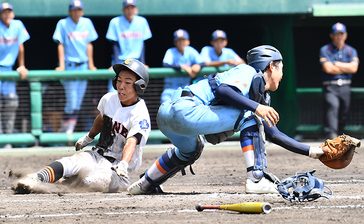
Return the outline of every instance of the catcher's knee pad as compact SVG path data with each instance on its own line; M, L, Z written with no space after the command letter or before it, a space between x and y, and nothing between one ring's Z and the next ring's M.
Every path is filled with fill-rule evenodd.
M263 178L264 174L262 170L254 170L252 171L253 177L257 180L261 180Z
M198 135L200 136L197 136L197 140L195 141L197 141L196 148L195 152L191 158L190 156L189 163L188 165L192 165L201 155L204 147L205 141L202 135Z
M261 180L264 176L264 171L262 170L256 169L252 166L247 168L248 178L255 182L257 182Z
M234 130L229 130L231 131L227 131L213 134L209 134L205 135L206 141L214 145L215 145L222 142L226 140L231 136L234 134Z

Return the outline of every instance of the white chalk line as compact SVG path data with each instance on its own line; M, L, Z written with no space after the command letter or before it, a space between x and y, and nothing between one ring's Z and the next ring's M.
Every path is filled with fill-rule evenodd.
M190 196L196 199L201 198L202 200L208 198L223 198L227 199L232 198L248 199L261 198L265 200L273 199L271 200L282 198L277 194L268 194L264 195L254 194L240 194L218 193L200 193L202 194L190 195ZM90 201L89 195L86 194L84 199L76 198L67 198L63 197L55 198L49 197L51 198L30 198L32 199L22 198L23 199L13 198L1 199L1 203L11 203L15 204L20 203L40 203L44 202L46 203L53 202L57 200L64 202L73 202ZM103 197L94 198L93 201L101 202L116 201L123 201L136 199L138 197L154 197L147 195L143 195L131 197L121 197L115 195L115 197L101 198ZM335 191L333 195L329 199L335 199L344 200L342 199L351 200L364 200L364 195L335 195ZM165 195L161 195L161 197L170 199L171 198L178 198L181 196L178 194L169 194Z
M94 213L72 213L50 214L43 214L21 215L0 215L0 219L18 219L31 218L35 219L42 218L58 218L82 216L93 216L97 214L100 215L112 216L125 215L149 214L154 214L177 213L197 213L197 211L193 209L176 210L170 209L171 210L148 211L132 211L116 212ZM276 210L299 210L306 209L304 210L325 209L364 209L364 205L359 204L357 205L339 205L335 206L335 205L329 206L331 205L325 206L326 205L318 206L281 206L272 208L273 212Z
M364 180L358 179L352 179L348 180L326 180L328 181L324 180L325 183L332 184L338 184L353 183L364 183Z

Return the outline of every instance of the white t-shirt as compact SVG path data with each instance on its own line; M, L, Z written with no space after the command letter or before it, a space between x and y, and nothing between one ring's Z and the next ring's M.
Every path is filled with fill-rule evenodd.
M97 107L101 114L101 115L109 117L112 123L110 127L110 134L112 138L112 143L108 146L104 155L112 157L119 161L121 161L123 149L126 143L126 139L138 133L142 135L140 142L137 146L130 162L129 163L129 171L134 170L141 165L142 159L142 150L146 143L151 130L150 119L149 113L144 100L140 99L136 104L126 107L122 106L119 100L117 92L111 92L104 95L101 99Z

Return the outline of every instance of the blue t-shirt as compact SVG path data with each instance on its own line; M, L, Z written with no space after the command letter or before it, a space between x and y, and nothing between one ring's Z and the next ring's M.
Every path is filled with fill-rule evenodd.
M250 66L245 64L241 64L227 71L221 73L217 73L215 77L216 82L217 86L224 84L234 87L240 90L240 94L245 97L249 98L249 91L253 77L257 74L255 69ZM215 97L211 89L207 79L204 79L200 81L185 88L190 90L196 96L207 105L214 101Z
M164 56L163 61L164 66L168 65L171 67L177 67L181 65L186 65L191 66L195 64L199 64L203 62L197 50L190 46L186 46L182 55L176 47L170 48L167 50ZM164 79L164 88L169 88L176 89L179 87L183 87L190 84L192 78L188 77L168 77Z
M355 58L358 58L357 52L354 48L349 45L345 44L343 48L341 49L336 48L332 43L331 43L324 46L320 49L320 60L321 62L323 58L331 62L338 61L348 63L352 62ZM333 76L328 74L322 73L323 82L324 81L340 79L350 79L352 78L352 74L341 74Z
M139 16L135 16L131 22L128 21L125 16L119 16L114 18L110 21L106 36L107 39L118 43L120 50L119 55L116 56L118 61L124 60L128 58L133 58L138 59L141 57L144 45L144 41L152 37L152 34L147 21L144 17ZM117 61L112 62L116 63Z
M6 67L12 67L14 64L18 56L19 50L19 46L29 39L30 37L26 29L23 24L20 20L12 20L9 27L8 27L3 23L0 20L0 65Z
M65 51L65 61L78 63L83 62L88 62L87 51L87 45L98 38L98 36L91 20L82 16L77 24L69 17L66 18L62 19L57 23L55 31L53 35L53 40L62 44L63 44Z
M229 48L223 48L222 51L221 55L217 55L215 49L211 46L206 46L202 48L201 53L201 57L204 62L218 61L237 60L235 61L241 60L239 56L237 55L233 49ZM228 68L229 66L228 64L224 64L223 68Z

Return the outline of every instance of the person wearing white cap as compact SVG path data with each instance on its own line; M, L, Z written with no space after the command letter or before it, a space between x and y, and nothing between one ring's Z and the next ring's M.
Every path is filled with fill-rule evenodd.
M359 58L356 49L345 43L347 38L347 33L346 26L343 24L338 22L332 26L330 35L331 43L324 45L320 50L320 62L322 66L323 93L324 97L324 130L325 138L333 138L341 134L343 134L345 125L347 120L350 107L351 95L351 82L353 75L358 71Z
M16 59L18 59L18 66L16 70L19 74L21 79L26 79L28 71L25 66L24 42L28 40L30 37L23 23L19 20L14 19L15 15L13 9L13 7L10 3L4 2L0 4L0 73L13 70ZM18 96L16 90L16 81L1 80L0 85L0 133L13 133L16 113L19 103Z
M144 42L152 37L152 34L149 25L147 21L144 17L138 15L138 9L136 0L122 0L122 6L123 15L115 17L110 21L106 36L106 37L112 44L113 51L112 60L111 64L119 63L124 60L129 58L133 58L145 63L144 53L145 51L145 46ZM109 91L114 91L111 80L109 80L108 87Z
M228 41L226 33L222 30L216 30L212 33L211 38L211 46L207 46L203 47L200 54L201 54L202 59L205 63L206 66L220 67L225 69L230 67L231 66L235 66L246 62L232 49L226 47L228 43Z

